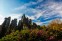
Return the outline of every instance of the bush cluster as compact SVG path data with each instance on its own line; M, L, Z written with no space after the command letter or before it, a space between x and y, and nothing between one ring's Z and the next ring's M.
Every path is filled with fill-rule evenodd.
M56 31L54 30L53 32L53 30L51 31L47 30L49 31L45 31L41 29L40 30L38 29L23 29L25 30L18 31L18 30L14 32L12 32L12 33L1 38L0 41L61 41L62 39L62 32L60 31ZM54 31L56 32L55 34Z

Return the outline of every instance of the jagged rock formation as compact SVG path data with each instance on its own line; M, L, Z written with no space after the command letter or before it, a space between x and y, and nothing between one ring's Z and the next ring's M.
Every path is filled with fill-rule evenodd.
M0 37L3 37L6 33L10 25L10 23L11 17L8 17L7 19L6 17L1 27L2 28Z
M15 30L13 31L18 30L20 31L22 29L26 29L24 28L31 29L36 28L37 24L36 26L36 23L33 23L31 19L29 19L24 15L26 14L24 14L21 19L21 21L20 19L17 26L17 19L13 19L12 22L11 19L11 17L5 18L4 22L3 23L0 28L2 28L0 31L1 31L0 36L0 38L6 35L7 34L11 33L12 30ZM11 22L10 24L10 20Z

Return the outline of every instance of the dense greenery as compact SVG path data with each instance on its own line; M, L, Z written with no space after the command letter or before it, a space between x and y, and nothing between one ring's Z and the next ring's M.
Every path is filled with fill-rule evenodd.
M61 31L51 30L47 30L47 31L40 29L41 30L37 29L24 29L20 31L18 30L17 29L14 33L14 31L8 35L5 36L0 39L0 41L58 41L62 39L62 32Z
M10 24L10 18L11 17L7 18L6 19L3 23L0 28L1 28L0 33L0 41L62 41L62 21L58 19L56 19L52 21L47 25L44 25L40 26L35 23L32 22L31 19L26 18L25 15L23 15L21 20L19 20L18 26L17 23L17 19L12 20Z

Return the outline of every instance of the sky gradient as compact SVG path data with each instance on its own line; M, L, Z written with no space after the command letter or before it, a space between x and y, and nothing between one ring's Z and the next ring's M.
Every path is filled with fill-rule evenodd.
M19 20L20 20L22 15L24 14L30 19L32 19L32 21L39 25L47 24L53 20L57 18L62 19L62 0L0 0L0 24L2 24L2 22L3 22L5 17L7 17L11 16L12 19L17 18Z

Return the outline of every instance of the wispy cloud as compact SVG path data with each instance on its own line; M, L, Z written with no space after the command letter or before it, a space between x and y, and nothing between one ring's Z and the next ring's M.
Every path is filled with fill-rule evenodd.
M37 3L44 1L42 0L38 0L35 2L31 1L28 3L26 3L23 5L13 9L14 10L20 10L30 7L28 6L39 4Z
M26 16L29 17L30 19L32 19L32 20L36 20L36 23L39 24L39 25L45 22L47 23L45 20L49 21L52 20L53 18L59 18L62 17L62 3L61 2L58 3L58 2L55 1L55 0L45 0L46 1L43 5L42 3L44 0L38 0L36 2L30 2L25 4L19 7L18 7L13 10L16 10L16 11L21 10L22 11L23 10L23 12L22 13L24 13L24 12L27 13ZM40 22L38 22L38 18L41 18L41 20L39 19L40 20ZM35 8L32 7L30 7L31 5L35 6ZM42 19L44 22L41 22ZM38 6L35 6L35 5L38 5ZM31 13L30 15L28 13ZM31 15L32 14L32 16ZM39 4L40 3L40 4ZM32 13L33 13L33 14ZM50 20L49 19L50 19Z

